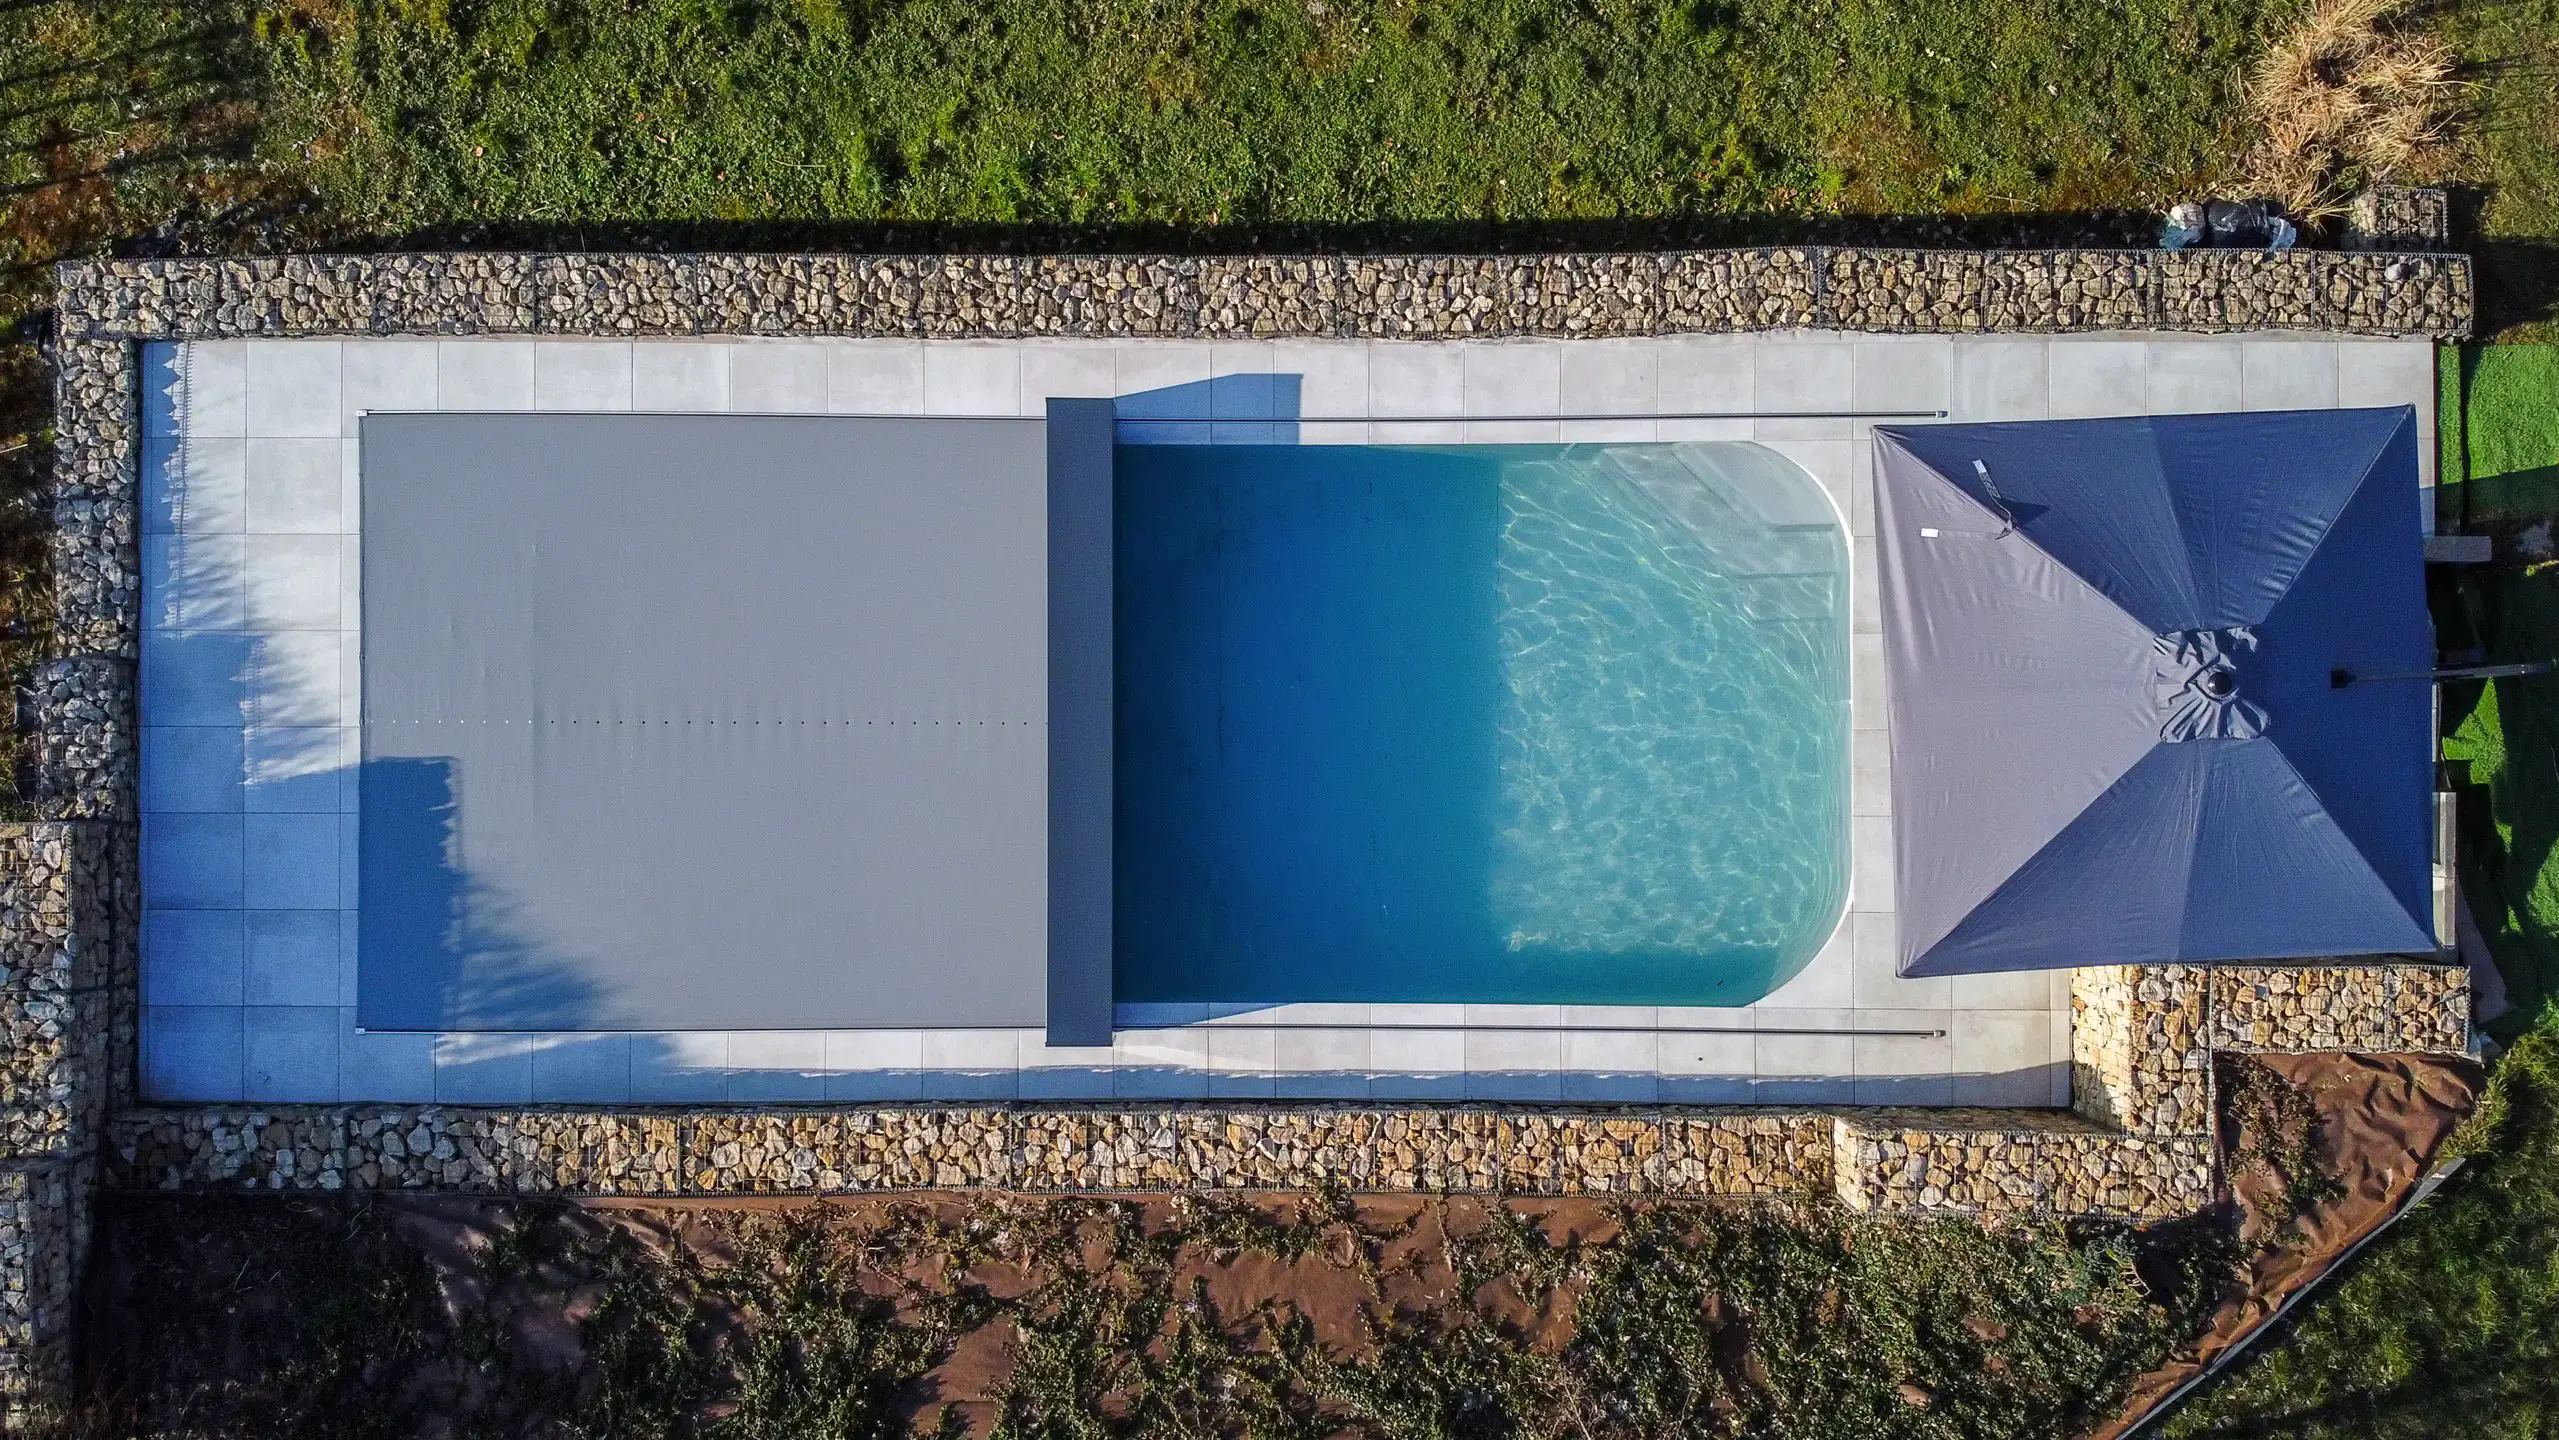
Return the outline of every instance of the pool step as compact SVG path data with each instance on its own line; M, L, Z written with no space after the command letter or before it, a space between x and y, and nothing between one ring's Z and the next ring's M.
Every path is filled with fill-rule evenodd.
M1732 446L1579 446L1568 448L1564 459L1632 491L1649 508L1678 528L1719 573L1735 578L1834 577L1845 562L1836 519L1819 495L1805 495L1802 477L1766 468L1789 465L1773 453Z
M1558 494L1582 493L1626 517L1649 543L1647 561L1670 573L1693 572L1699 582L1728 588L1744 613L1757 623L1836 628L1846 608L1846 554L1838 520L1828 503L1783 457L1756 447L1727 445L1595 444L1566 447L1552 456L1513 466L1507 481L1537 490L1551 484Z

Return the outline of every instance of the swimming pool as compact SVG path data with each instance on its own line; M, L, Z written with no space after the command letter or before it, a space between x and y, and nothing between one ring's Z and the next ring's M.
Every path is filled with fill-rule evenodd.
M1739 1005L1761 998L1801 968L1830 936L1847 899L1849 808L1849 546L1836 510L1813 479L1774 451L1745 443L1429 447L1122 445L1117 452L1115 993L1122 1002L1288 1003L1313 1001Z

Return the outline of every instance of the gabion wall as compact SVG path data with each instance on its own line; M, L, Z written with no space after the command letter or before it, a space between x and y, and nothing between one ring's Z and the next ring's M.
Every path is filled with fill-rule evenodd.
M676 1197L991 1188L1044 1192L1312 1188L1329 1182L1368 1191L1737 1196L1803 1193L1828 1186L1832 1120L1817 1113L1635 1109L1545 1112L1467 1107L1154 1105L1150 1106L513 1110L423 1105L204 1107L129 1110L118 1118L108 1163L110 1184L157 1189L442 1190Z
M13 1409L29 1398L47 1396L67 1372L67 1349L77 1282L87 1247L102 1127L111 1105L128 1100L133 1030L132 897L120 882L132 869L115 852L119 837L110 826L86 823L0 824L0 1404Z
M84 262L60 267L57 328L64 339L188 338L309 334L810 334L992 338L1025 336L1450 338L1511 335L1598 336L1800 328L1931 333L2287 329L2454 339L2469 334L2473 312L2471 264L2463 255L2289 251L1930 251L1787 247L1732 251L1520 256L991 256L435 254Z

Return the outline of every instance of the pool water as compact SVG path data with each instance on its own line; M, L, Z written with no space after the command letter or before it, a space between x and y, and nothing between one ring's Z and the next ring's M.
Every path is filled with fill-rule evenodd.
M1812 477L1762 446L1707 443L1435 447L1123 445L1117 452L1116 995L1121 1002L1475 1002L1739 1006L1762 997L1805 965L1831 933L1846 901L1849 809L1848 547L1837 513Z

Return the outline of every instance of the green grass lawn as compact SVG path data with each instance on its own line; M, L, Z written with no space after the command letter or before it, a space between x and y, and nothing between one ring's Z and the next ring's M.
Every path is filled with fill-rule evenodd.
M2032 0L1994 7L1961 0L618 0L23 0L0 6L0 323L41 302L40 262L110 242L154 248L270 248L379 241L595 243L1556 245L1877 234L1870 217L1902 217L1917 238L2146 237L2154 209L2230 176L2251 138L2239 92L2249 62L2307 0ZM2478 79L2461 166L2482 185L2494 324L2546 313L2549 247L2559 232L2559 0L2471 0L2437 16Z
M2468 782L2462 798L2464 893L2508 983L2514 1008L2490 1028L2514 1043L2494 1071L2484 1112L2456 1143L2473 1154L2472 1167L2315 1302L2298 1325L2173 1419L2166 1432L2177 1437L2545 1437L2559 1432L2559 1002L2559 691L2559 676L2446 689L2447 757ZM2493 661L2559 657L2559 566L2521 563L2514 540L2529 527L2559 520L2559 346L2505 346L2445 354L2444 518L2499 534L2502 562L2488 574L2437 587L2437 623L2446 645L2479 644Z
M24 215L9 237L22 261L90 242L138 219L227 240L244 197L271 239L458 236L496 225L509 234L572 237L580 226L715 224L802 222L1080 227L1089 236L1242 245L1277 226L1301 240L1462 234L1486 244L1503 224L1550 227L1515 238L1778 234L1838 214L2028 213L2151 208L2230 171L2248 136L2236 98L2243 66L2302 0L2042 0L1987 8L1959 0L1589 0L906 0L330 0L53 4L0 7L0 52L28 59L0 87L0 187L101 173Z
M1856 0L1812 7L1781 0L1621 0L1573 5L1514 0L1035 0L626 5L615 0L494 0L474 7L357 3L264 47L275 96L271 144L315 147L310 178L348 218L394 232L481 218L541 222L816 219L1238 226L1274 223L1601 221L1866 210L1923 213L2144 204L2216 172L2234 149L2234 75L2286 2L1977 5L1960 0Z

